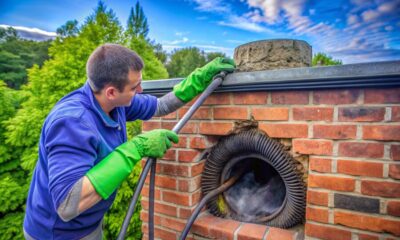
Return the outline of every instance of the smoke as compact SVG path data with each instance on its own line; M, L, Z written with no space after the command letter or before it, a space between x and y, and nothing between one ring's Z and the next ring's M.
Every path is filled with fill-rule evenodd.
M231 208L240 216L241 220L251 222L255 221L258 217L271 215L273 213L282 205L285 195L286 189L283 181L279 174L271 168L267 169L263 168L261 172L259 167L244 174L240 180L233 186L225 192L225 198Z

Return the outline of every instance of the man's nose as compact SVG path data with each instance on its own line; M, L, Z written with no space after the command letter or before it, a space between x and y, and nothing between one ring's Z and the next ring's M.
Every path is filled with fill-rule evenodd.
M137 89L138 94L139 93L142 93L143 91L142 85L140 84Z

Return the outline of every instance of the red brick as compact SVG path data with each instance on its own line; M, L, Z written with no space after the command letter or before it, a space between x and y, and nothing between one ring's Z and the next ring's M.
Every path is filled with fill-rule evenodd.
M161 122L159 121L143 121L142 130L144 131L148 131L156 129L160 129L161 127Z
M213 109L213 113L214 119L218 120L225 119L230 119L234 120L239 119L248 119L248 108L246 107L216 107Z
M400 164L390 164L389 169L389 176L394 179L400 179Z
M165 216L159 216L160 220L161 221L160 226L162 226L166 228L180 232L182 232L184 228L186 223L185 220L181 220Z
M324 223L328 223L329 219L329 214L328 209L324 208L326 209L319 208L307 207L306 212L306 219L309 220Z
M303 108L293 108L293 119L297 121L332 121L333 119L333 108L329 107L307 107Z
M211 119L211 108L209 107L199 107L192 116L191 119ZM186 114L189 109L189 107L183 107L178 110L178 117L181 119Z
M317 140L308 140L294 139L293 142L293 151L297 153L307 154L314 155L331 155L332 153L333 145L331 141Z
M144 197L148 198L149 194L149 187L150 186L146 185L144 186L143 186L141 194L142 197ZM159 189L155 189L154 194L155 194L155 198L153 199L157 200L161 200L161 191Z
M179 217L185 219L189 219L193 212L194 212L194 207L193 209L180 207L178 211L179 213Z
M148 212L141 211L140 216L141 214L140 218L141 216L142 221L147 223L148 221ZM154 220L155 225L160 225L161 222L159 216L155 215ZM148 232L148 228L146 228L146 232Z
M198 175L202 173L204 168L205 161L204 161L197 163L198 164L192 166L191 169L191 177L197 176Z
M358 240L379 240L379 237L377 236L370 235L359 233L358 236Z
M393 216L400 217L400 201L389 201L387 205L387 212L388 214Z
M167 150L167 151L162 158L164 160L175 161L176 159L176 150L172 149L171 149Z
M178 151L178 161L183 162L193 162L197 160L196 156L197 157L199 153L199 151L195 150L187 149L183 149Z
M189 175L189 167L181 164L178 165L174 164L162 163L160 162L156 164L160 167L160 169L159 173L167 175L176 176L188 177Z
M207 139L204 137L193 137L190 139L189 146L190 148L195 149L206 149L208 146Z
M351 232L333 227L329 227L325 225L319 225L308 223L306 223L305 228L305 232L306 236L323 239L328 240L351 240Z
M384 120L385 111L385 107L343 107L339 108L339 113L338 120L340 121L349 122L347 121L354 122L379 122Z
M315 125L314 124L313 131L314 138L335 139L354 139L356 138L356 134L357 128L355 125Z
M188 192L192 192L199 189L201 185L201 176L199 176L195 178L181 179L178 180L178 187L179 191Z
M241 240L257 240L262 239L267 229L267 226L255 224L247 223L243 223L243 224L237 234L237 238Z
M162 116L162 119L176 119L177 117L177 112L175 111L173 112L168 114L164 116Z
M323 158L310 157L310 170L317 171L317 172L321 172L330 173L331 172L331 168L332 164L331 159Z
M382 158L384 153L384 145L380 143L372 143L350 142L342 142L340 143L339 144L339 156L354 157L378 158Z
M355 180L350 178L340 177L327 176L310 174L308 178L308 186L310 187L314 187L327 189L339 191L347 191L349 192L354 191L355 187Z
M271 95L272 104L308 104L309 102L309 92L307 91L284 91L280 92L272 92Z
M375 89L369 89L365 90L365 94L364 99L365 103L400 103L400 88L383 89L379 89L373 88Z
M233 96L233 102L234 104L243 105L255 105L266 104L267 102L268 93L264 92L249 92L247 93L234 93Z
M204 105L223 105L230 104L231 102L230 98L230 93L215 93L208 97L207 98L203 104Z
M209 221L210 227L210 235L214 238L218 239L222 239L233 240L234 238L234 233L239 226L241 226L239 222L227 219L223 219L222 221L212 222L211 221L211 225Z
M177 215L177 208L174 206L167 205L162 203L155 202L154 205L154 212L176 217ZM148 200L142 200L142 207L147 211L148 211L148 207L149 203Z
M392 107L392 116L391 120L394 121L398 122L399 120L400 122L400 106L394 106L396 107Z
M180 193L171 191L163 190L162 193L162 199L163 201L175 204L186 206L190 206L190 202L191 196L188 194L184 193Z
M177 233L173 231L169 231L155 227L154 230L154 234L155 238L166 239L176 239Z
M173 144L174 147L179 148L186 148L187 146L187 139L189 139L185 136L181 136L180 134L179 138L179 142L177 144Z
M253 108L252 110L252 114L256 120L262 120L277 121L281 120L284 121L288 120L289 116L289 109L287 108Z
M172 189L176 189L177 183L176 184L176 179L169 177L158 175L156 175L155 180L155 186L156 186L164 188Z
M278 240L276 239L283 240L292 240L295 238L296 232L285 229L270 227L267 236L267 240Z
M362 176L379 177L383 177L383 164L381 163L368 162L362 161L342 160L338 160L337 163L337 172L351 175Z
M375 126L363 126L363 139L381 140L390 141L396 141L400 140L400 126L387 126L389 125L384 126L384 125L379 126L373 125Z
M396 161L400 160L400 145L391 145L391 148L390 153L391 159Z
M216 221L220 221L222 220L214 217L215 216L209 215L200 215L195 221L192 226L191 231L193 233L195 233L204 237L210 237L209 229L212 222Z
M332 105L357 103L357 101L359 98L361 91L359 90L321 90L317 91L314 91L313 98L314 105L315 104L328 104Z
M180 133L197 133L197 124L195 123L187 122L184 127L180 130ZM161 123L161 128L166 129L172 130L174 126L178 123L175 121L167 122L165 121Z
M209 135L226 135L231 131L233 127L233 123L231 122L227 123L215 122L200 122L199 129L200 134Z
M305 124L265 124L261 123L263 124L259 124L259 128L265 131L268 135L269 136L275 138L306 138L308 135L308 126Z
M307 203L310 203L316 205L324 206L328 206L328 193L324 192L313 191L313 190L308 189L307 194Z
M364 230L378 232L387 232L395 235L400 237L400 221L391 220L378 217L371 216L351 213L347 212L335 211L334 214L334 223L346 226L353 228Z
M365 195L376 196L386 197L399 198L400 196L400 183L388 182L383 182L366 180L362 180L361 185L361 193Z
M196 220L191 229L191 232L195 233L195 234L214 239L228 239L226 240L234 239L234 233L239 226L241 226L239 222L227 219L218 218L210 215L200 215Z

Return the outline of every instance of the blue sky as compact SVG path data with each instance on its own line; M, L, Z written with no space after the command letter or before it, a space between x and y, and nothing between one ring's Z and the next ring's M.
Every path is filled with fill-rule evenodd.
M265 39L288 38L306 40L313 48L313 52L324 52L337 59L341 59L345 63L350 63L395 60L400 60L400 0L315 0L309 1L299 0L161 0L145 0L140 2L147 17L150 29L149 37L157 42L162 44L165 50L170 51L176 48L195 46L205 51L220 51L232 56L235 47L248 42ZM0 0L0 25L18 26L29 28L36 28L50 34L68 20L76 19L81 23L92 13L97 4L97 0L73 0L65 1ZM124 27L131 8L137 1L104 0L105 4L115 12Z

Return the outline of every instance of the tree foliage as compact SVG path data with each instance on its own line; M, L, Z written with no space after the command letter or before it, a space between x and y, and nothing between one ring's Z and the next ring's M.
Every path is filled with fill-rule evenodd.
M57 34L62 37L73 36L77 35L79 33L78 22L77 20L69 20L63 25L56 30Z
M41 128L45 118L57 101L68 93L82 86L86 80L85 68L87 59L93 50L98 46L105 43L118 43L136 50L142 57L145 63L143 74L144 79L168 78L168 74L166 70L154 54L151 44L143 38L135 38L126 33L112 10L107 8L103 2L99 2L93 13L85 21L82 25L78 26L77 22L67 22L62 29L63 33L52 42L48 51L50 58L41 65L33 65L28 71L28 84L24 85L18 92L18 97L8 97L15 93L4 85L0 85L0 110L5 112L0 118L3 123L0 128L0 144L7 148L0 148L1 158L0 169L8 168L7 172L0 176L0 205L7 197L13 200L4 205L0 210L1 217L0 224L0 236L7 236L7 239L22 239L21 230L23 215L23 204L26 200L26 195L32 173L38 157L38 145ZM116 238L135 188L137 179L141 170L139 164L119 189L115 202L104 220L105 226L104 233L107 240ZM138 206L127 234L129 239L141 239L141 223L139 217L140 204ZM140 133L140 122L129 123L128 134L134 134ZM14 199L10 195L16 195ZM11 164L16 162L16 166ZM8 224L9 228L4 224Z
M139 1L137 1L134 8L132 6L129 17L127 21L127 32L128 34L137 38L139 37L146 38L148 33L149 29L146 16L145 15L142 8L139 3Z
M35 64L42 65L45 60L48 59L48 54L47 50L51 42L49 41L38 42L19 38L15 29L11 28L6 29L0 28L0 79L6 82L8 86L18 90L21 85L25 84L27 79L27 74L26 69L31 67Z
M314 55L312 59L312 66L321 66L338 65L342 65L342 61L340 60L336 60L329 56L324 53L318 53Z
M189 48L175 49L171 54L170 61L166 65L170 77L185 77L189 75L192 71L199 67L201 67L212 60L217 57L223 57L227 56L223 53L218 52L214 52L206 53L198 48L194 47L187 47Z
M186 48L180 49L172 51L170 62L166 65L170 77L185 77L189 75L193 70L204 65L206 61L204 54L201 50L195 47L190 47Z

